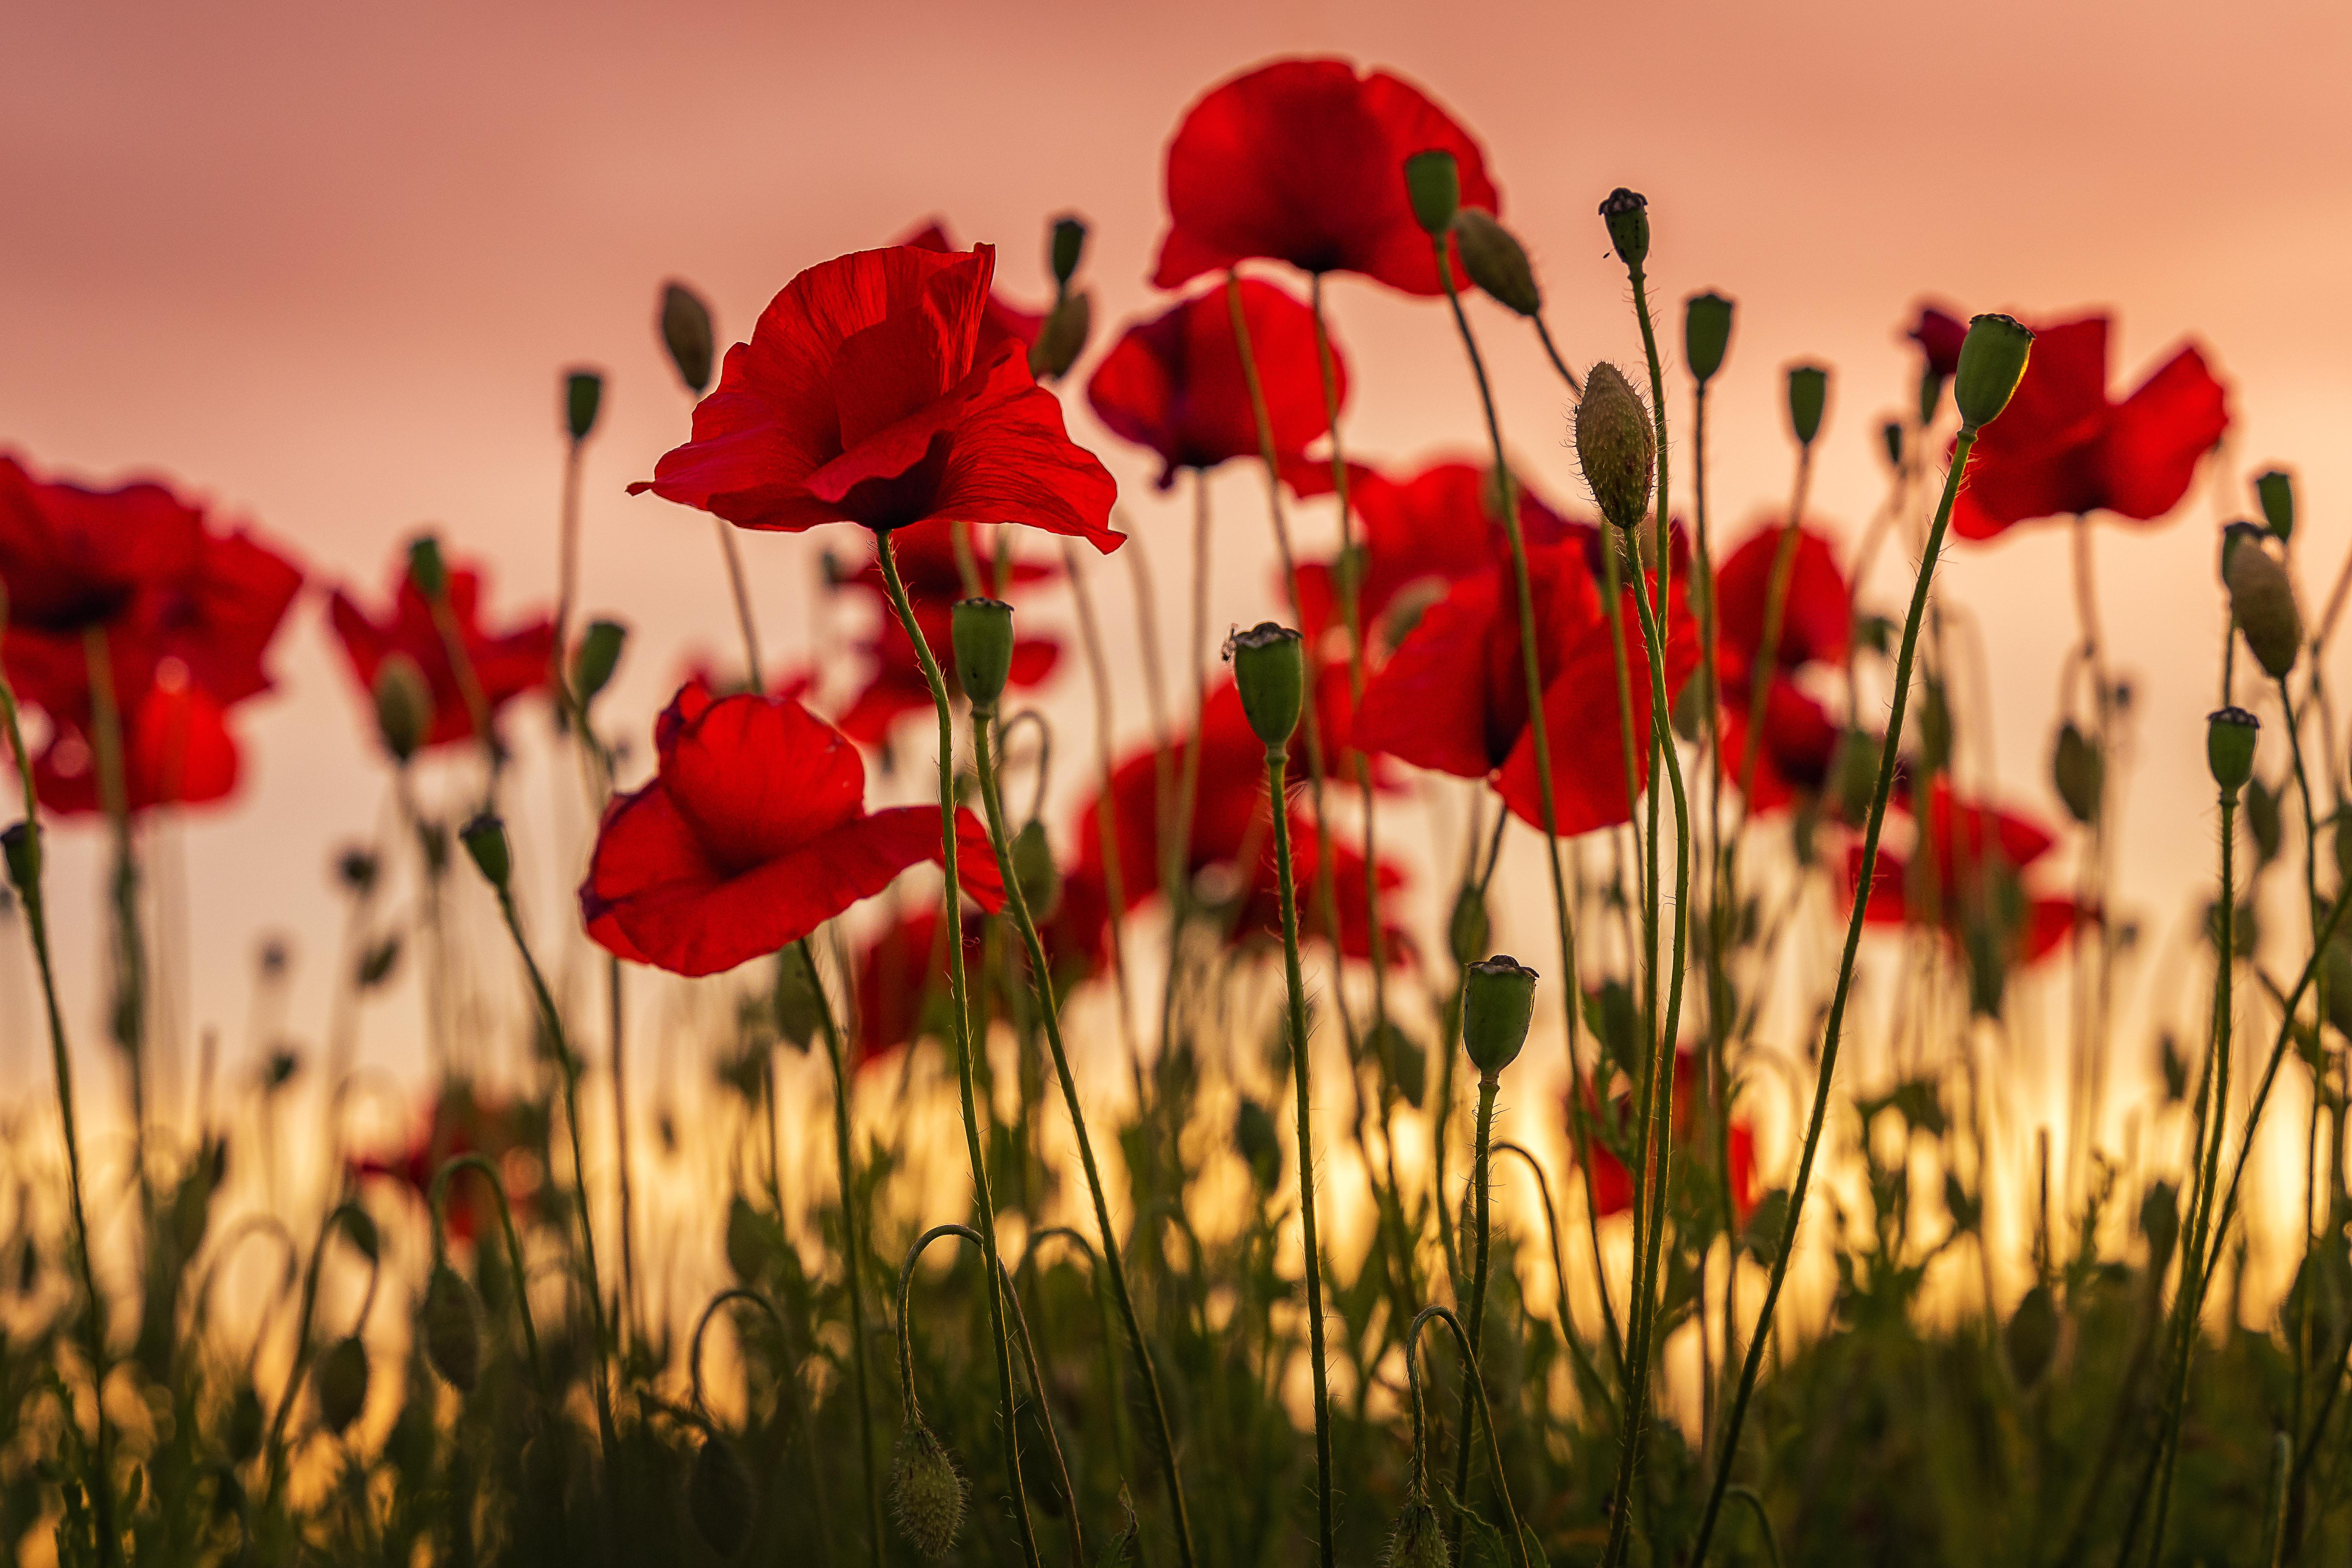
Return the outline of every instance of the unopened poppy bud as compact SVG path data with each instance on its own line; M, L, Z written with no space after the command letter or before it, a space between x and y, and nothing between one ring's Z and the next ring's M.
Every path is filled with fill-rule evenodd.
M771 1003L779 1037L796 1051L806 1051L824 1023L827 1004L801 944L795 943L780 952Z
M1712 291L1691 296L1685 302L1685 362L1694 378L1703 385L1718 374L1726 356L1736 311L1733 300Z
M1065 293L1049 310L1027 356L1034 379L1055 380L1066 375L1084 350L1091 331L1091 304L1089 292Z
M660 334L673 363L687 389L698 399L710 384L715 357L715 335L710 311L699 296L682 283L673 280L665 285L659 320Z
M344 1236L355 1248L372 1262L379 1260L381 1249L380 1233L371 1213L355 1204L345 1204L336 1213L336 1222Z
M2291 582L2284 566L2259 542L2259 531L2249 529L2256 537L2242 540L2227 554L2224 580L2230 596L2232 617L2258 662L2273 679L2283 679L2294 667L2302 646L2303 628Z
M373 693L380 735L388 752L398 761L405 763L420 749L432 730L435 704L430 687L417 664L406 653L392 652L378 665Z
M1824 415L1829 375L1825 368L1816 365L1800 365L1790 368L1787 376L1788 403L1792 432L1801 447L1810 447L1819 434Z
M2096 820L2103 789L2104 765L2100 753L2079 728L2070 721L2059 731L2053 759L2053 784L2062 800L2077 822L2088 826Z
M1260 1188L1270 1190L1279 1179L1283 1163L1283 1145L1274 1115L1264 1104L1244 1095L1237 1110L1234 1127L1235 1144Z
M902 1429L892 1463L891 1499L893 1512L903 1533L925 1556L944 1557L953 1547L961 1522L966 1500L966 1484L947 1450L927 1426L918 1423Z
M601 405L603 381L602 374L587 369L575 369L566 373L565 380L564 408L567 428L571 440L576 444L585 440L595 426Z
M1940 404L1947 378L1931 366L1922 372L1918 397L1919 420L1922 429L1927 428L1934 424Z
M1453 152L1438 149L1416 153L1404 159L1403 171L1409 202L1417 221L1431 237L1442 237L1453 225L1460 208L1460 180L1457 162Z
M17 822L0 834L0 850L4 850L7 874L11 885L21 898L31 899L38 883L42 858L37 829L30 820Z
M1032 919L1040 922L1050 919L1057 905L1061 890L1061 877L1042 820L1033 819L1016 833L1012 851L1015 879Z
M1399 1515L1390 1535L1383 1561L1393 1568L1446 1568L1451 1561L1441 1521L1433 1506L1424 1497L1412 1496Z
M1630 268L1639 268L1646 258L1651 239L1645 197L1626 188L1619 186L1600 205L1599 213L1603 218L1617 255Z
M231 1459L241 1466L259 1453L266 1427L267 1416L257 1391L250 1383L241 1383L234 1395L226 1426L225 1446Z
M730 1560L742 1550L749 1538L755 1503L751 1476L730 1442L715 1430L706 1436L693 1464L688 1485L688 1510L698 1532L715 1555Z
M1965 431L1973 432L1994 420L2006 408L2025 372L2034 337L2033 331L2008 315L1990 313L1974 316L1961 347L1953 386L1954 400Z
M1066 288L1075 275L1083 255L1088 231L1086 223L1075 215L1065 215L1053 222L1049 246L1049 264L1058 288Z
M427 532L415 536L408 544L408 576L421 595L429 603L439 601L447 591L447 574L436 535Z
M364 1408L370 1378L369 1361L362 1342L355 1336L341 1340L323 1352L312 1373L312 1383L321 1424L332 1434L340 1436L356 1419Z
M1226 652L1233 664L1238 692L1253 731L1270 748L1285 746L1297 728L1303 710L1305 675L1300 633L1272 622L1265 622L1247 631L1236 632L1227 642Z
M1475 887L1465 885L1460 891L1449 922L1450 950L1458 966L1465 969L1475 962L1479 952L1487 951L1490 920L1485 898Z
M2059 1342L2060 1321L2048 1287L2037 1284L2023 1296L2003 1335L2012 1371L2021 1386L2030 1388L2039 1383L2054 1356Z
M435 1265L422 1308L423 1338L428 1360L441 1377L461 1393L472 1393L478 1384L480 1372L481 1333L473 1289L446 1262Z
M2251 777L2260 723L2254 713L2232 705L2210 713L2207 743L2209 765L2213 780L2225 795L2235 795Z
M2291 539L2295 521L2295 506L2292 476L2282 470L2273 469L2257 476L2253 482L2261 507L2272 533L2284 542Z
M1649 413L1637 391L1617 367L1603 361L1592 365L1573 416L1573 442L1588 485L1603 517L1618 527L1631 530L1641 523L1649 505L1654 471L1655 440Z
M993 598L973 597L956 602L950 614L953 657L959 683L975 711L993 710L1008 680L1013 648L1013 606Z
M585 628L574 655L572 679L572 690L578 702L584 708L606 687L614 673L625 644L628 631L622 624L607 619L597 619Z
M509 886L511 873L511 854L508 837L501 817L483 812L471 818L460 830L460 837L468 854L484 878L493 888L502 891Z
M1898 420L1889 419L1883 423L1881 429L1882 439L1889 466L1899 469L1903 463L1905 447L1905 434L1903 426Z
M1538 973L1507 955L1497 954L1470 965L1465 973L1463 1037L1465 1052L1486 1080L1492 1080L1521 1053L1531 1022Z
M1523 317L1536 317L1542 308L1541 293L1524 245L1489 213L1475 207L1460 209L1454 220L1455 245L1465 271L1485 293Z

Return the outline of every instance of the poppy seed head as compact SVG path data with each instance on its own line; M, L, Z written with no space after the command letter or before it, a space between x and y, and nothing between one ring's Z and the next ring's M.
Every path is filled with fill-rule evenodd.
M1655 460L1655 440L1649 415L1638 392L1616 366L1603 361L1592 366L1573 418L1573 441L1587 483L1604 519L1620 528L1632 529L1639 525L1650 500Z

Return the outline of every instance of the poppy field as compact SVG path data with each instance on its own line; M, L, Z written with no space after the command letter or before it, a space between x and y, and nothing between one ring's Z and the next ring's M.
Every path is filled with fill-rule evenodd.
M415 531L373 584L343 584L181 480L80 474L0 439L0 749L9 761L3 940L22 954L34 1079L10 1084L0 1266L0 1554L9 1563L1342 1564L2291 1563L2352 1552L2352 1206L2342 1124L2352 1092L2352 767L2324 673L2352 568L2312 555L2289 470L2231 473L2231 386L2200 343L2119 366L2107 315L1902 307L1906 376L1877 397L1883 501L1854 527L1811 509L1836 370L1786 367L1777 472L1716 471L1709 393L1741 347L1738 285L1688 291L1669 191L1504 194L1507 160L1432 83L1337 58L1251 64L1199 92L1167 132L1150 310L1098 320L1085 216L1037 214L1052 298L1032 310L998 271L1036 232L965 246L928 218L877 249L785 258L750 333L730 347L691 283L648 278L649 324L675 376L675 440L627 489L707 558L710 656L668 679L657 714L619 701L633 608L582 591L582 461L607 411L600 372L558 376L562 479L539 604L446 528ZM328 1014L268 1021L269 1054L186 1095L158 1087L185 999L168 971L168 825L236 800L257 765L241 708L294 680L340 682L352 722L383 788L371 837L314 847L343 910ZM2075 613L2034 795L1990 782L1990 691L1973 619L1937 566L2022 529L2067 536ZM2101 534L2211 529L2211 716L2195 731L2147 723L2102 626ZM1336 329L1336 290L1388 296L1452 354L1475 448L1396 453L1350 440L1349 394L1397 372ZM1511 212L1581 202L1640 357L1579 358ZM2199 779L2200 879L2161 911L2120 896L2115 816L2131 766ZM102 844L103 1006L74 1006L55 929L67 833ZM1221 553L1245 534L1274 547L1254 625L1211 616ZM1531 342L1557 379L1537 405L1498 395L1489 355ZM821 542L813 582L763 574L742 542L764 532ZM362 1025L416 1041L421 1089L363 1065ZM317 614L343 668L292 668L286 628ZM811 605L788 651L762 646L761 605ZM1127 485L1073 431L1098 428L1147 466ZM256 1016L286 994L277 947L263 950ZM1579 478L1555 490L1523 456L1549 445ZM549 910L529 885L551 863L577 895Z

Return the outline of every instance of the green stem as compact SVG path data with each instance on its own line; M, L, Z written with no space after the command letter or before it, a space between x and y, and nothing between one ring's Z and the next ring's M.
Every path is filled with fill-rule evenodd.
M1478 1414L1484 1407L1484 1397L1475 1397L1471 1385L1477 1378L1477 1354L1482 1340L1490 1258L1490 1202L1492 1131L1498 1082L1495 1074L1481 1072L1474 1138L1473 1192L1475 1195L1472 1284L1466 1305L1469 1355L1465 1366L1465 1384L1460 1419L1462 1438L1457 1447L1454 1497L1467 1503L1471 1458L1475 1441Z
M428 1191L428 1207L434 1222L434 1243L437 1256L444 1246L444 1214L447 1184L460 1170L472 1169L481 1175L498 1207L513 1279L513 1287L534 1384L543 1400L550 1393L528 1295L524 1258L500 1173L484 1155L469 1152L450 1157L437 1169Z
M1418 1375L1414 1369L1421 1329L1432 1317L1444 1321L1452 1331L1464 1358L1465 1385L1475 1396L1486 1433L1489 1458L1496 1477L1496 1489L1503 1505L1509 1543L1518 1568L1535 1568L1527 1547L1527 1537L1505 1476L1498 1438L1475 1353L1468 1335L1457 1315L1445 1307L1434 1304L1423 1308L1412 1321L1404 1341L1414 1409L1420 1411Z
M746 577L732 524L720 518L713 518L727 573L747 659L746 688L752 692L765 691L761 658Z

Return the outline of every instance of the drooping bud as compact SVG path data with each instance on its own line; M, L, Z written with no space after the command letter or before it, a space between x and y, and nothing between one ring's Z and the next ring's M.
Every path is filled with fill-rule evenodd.
M1383 1560L1391 1568L1446 1568L1451 1561L1445 1542L1443 1525L1434 1507L1422 1495L1410 1497L1391 1529Z
M2253 482L2261 508L2272 533L2283 542L2291 540L2295 521L2295 505L2292 476L2284 470L2271 469L2256 477Z
M40 842L36 826L29 820L17 822L0 834L0 851L4 851L9 882L19 897L28 900L34 896L38 883L42 859Z
M918 1423L903 1428L892 1460L891 1507L901 1531L923 1555L942 1558L952 1549L960 1529L966 1500L966 1483L947 1450L927 1426Z
M1279 1180L1283 1161L1283 1143L1273 1114L1265 1105L1245 1095L1237 1109L1234 1126L1235 1145L1261 1189L1270 1191Z
M1718 373L1726 356L1736 311L1732 300L1713 291L1691 296L1685 302L1685 362L1694 378L1703 385Z
M1454 240L1463 268L1474 282L1491 298L1523 317L1535 317L1542 309L1541 292L1525 247L1517 237L1483 208L1461 208L1454 221Z
M226 1425L224 1446L230 1458L240 1466L259 1453L266 1428L267 1416L257 1390L250 1382L240 1382L233 1398Z
M2251 777L2260 723L2254 713L2231 705L2209 714L2208 742L2209 767L2213 780L2225 795L2235 795Z
M1452 152L1439 149L1412 153L1403 161L1403 174L1409 202L1417 222L1433 237L1443 236L1453 225L1460 208L1460 184L1457 160Z
M2048 1369L2057 1349L2061 1323L2049 1288L2037 1284L2023 1296L2004 1333L2005 1343L2013 1373L2021 1387L2030 1388L2037 1384Z
M429 1362L443 1379L461 1393L472 1393L478 1384L481 1358L481 1335L475 1293L464 1279L445 1262L436 1264L430 1278L422 1310L423 1339Z
M2101 755L2079 728L2069 720L2059 731L2053 759L2053 781L2062 801L2077 822L2089 826L2096 820L2103 789L2104 763Z
M776 972L771 999L774 1023L781 1039L796 1051L806 1052L822 1025L826 1003L802 946L795 942L778 952Z
M1641 523L1649 506L1654 472L1655 439L1650 416L1638 392L1615 365L1603 362L1592 365L1573 417L1573 442L1588 485L1603 516L1618 528L1633 529Z
M381 1252L380 1232L371 1214L354 1203L347 1203L336 1211L336 1224L350 1244L371 1262L378 1261Z
M1058 904L1063 884L1043 821L1034 818L1016 833L1011 853L1016 880L1032 920L1042 922L1051 918Z
M380 737L394 760L405 763L421 748L430 732L436 707L430 687L416 662L405 653L395 651L386 655L377 668L373 694Z
M355 1335L339 1341L321 1354L311 1375L320 1422L332 1435L341 1436L363 1411L370 1381L370 1363L363 1345Z
M1890 419L1884 422L1881 428L1882 439L1889 466L1899 469L1903 463L1905 446L1904 427L1898 420Z
M1488 951L1490 920L1485 899L1476 888L1465 885L1460 891L1449 922L1450 949L1458 967L1466 968L1475 962L1478 953Z
M1825 410L1829 374L1825 367L1808 364L1790 367L1787 374L1787 394L1791 429L1800 446L1809 447L1819 435Z
M408 576L421 595L429 603L437 603L447 591L447 575L437 536L429 531L414 537L408 546Z
M2035 333L2006 314L1989 313L1973 316L1960 351L1952 393L1965 432L1973 433L1998 417L2007 406L2025 372Z
M2261 532L2247 524L2231 524L2231 533L2244 528L2246 534L2227 552L2224 580L2229 593L2232 617L2257 661L2273 679L2283 679L2295 666L2303 642L2303 627L2291 581L2283 564L2260 543Z
M627 628L620 623L607 619L596 619L584 629L572 658L572 684L575 700L584 708L593 701L613 678L627 640Z
M1538 973L1507 955L1497 954L1470 965L1465 973L1463 1037L1465 1053L1486 1080L1492 1080L1521 1052L1531 1023Z
M459 830L462 843L483 877L494 889L503 891L509 886L511 875L511 852L501 817L486 812L473 817Z
M681 282L672 280L665 285L658 323L660 335L681 380L690 393L698 399L710 385L715 356L715 334L709 309L698 294Z
M1599 212L1605 221L1615 252L1629 268L1639 268L1645 259L1651 243L1645 197L1626 188L1619 186L1600 205Z
M1064 294L1048 311L1027 357L1034 379L1057 380L1067 373L1083 352L1091 331L1091 300L1087 290Z
M1088 231L1086 223L1075 215L1064 215L1055 220L1051 227L1049 246L1049 266L1058 288L1066 288L1075 275L1083 255Z
M957 601L951 611L951 632L954 663L959 683L975 711L993 711L1009 678L1013 647L1013 606L993 598L973 597Z
M705 1436L689 1474L688 1489L688 1511L698 1532L714 1553L723 1559L733 1559L747 1544L755 1507L752 1478L730 1443L715 1430Z
M1247 631L1235 632L1228 640L1225 650L1234 666L1237 689L1253 731L1269 748L1286 745L1297 727L1304 704L1305 675L1300 633L1272 622L1265 622Z
M582 368L566 372L564 386L564 412L568 434L574 444L584 441L595 426L601 405L603 377L596 371Z

